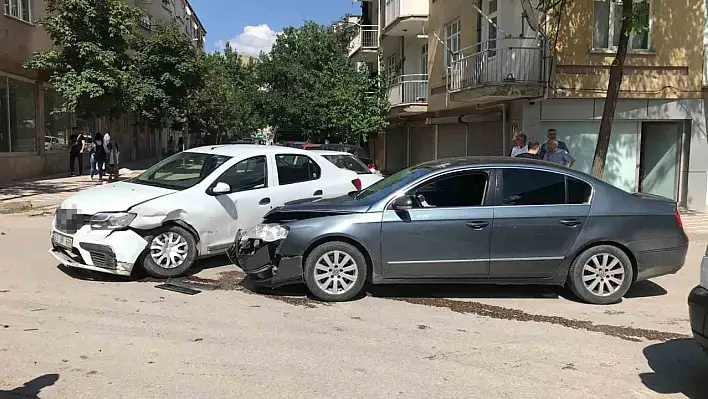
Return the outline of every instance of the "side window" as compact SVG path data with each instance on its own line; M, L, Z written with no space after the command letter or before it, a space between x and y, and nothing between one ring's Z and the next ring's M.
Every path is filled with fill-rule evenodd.
M279 183L281 185L293 184L296 183L319 179L321 175L321 169L317 163L307 156L301 155L280 154L275 156L276 160Z
M551 172L526 169L502 169L503 179L503 205L544 205L565 204L565 175Z
M592 190L592 187L588 184L582 181L568 176L567 179L568 201L566 202L569 204L587 204L589 203Z
M252 190L267 187L267 161L265 156L257 156L240 161L232 166L219 177L216 181L229 184L234 192Z
M435 207L439 208L462 207L480 206L483 204L488 185L488 174L483 172L467 172L441 178L425 184L415 189L412 193L416 207L423 208Z

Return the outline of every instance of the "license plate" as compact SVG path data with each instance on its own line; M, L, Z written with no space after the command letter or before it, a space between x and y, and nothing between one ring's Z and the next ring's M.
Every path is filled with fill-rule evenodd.
M73 247L73 238L56 233L52 233L52 242L58 245L67 249L72 249Z

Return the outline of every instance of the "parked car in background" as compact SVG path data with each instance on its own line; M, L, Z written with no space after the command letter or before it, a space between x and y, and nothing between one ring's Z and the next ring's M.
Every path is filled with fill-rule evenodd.
M327 150L345 152L349 153L355 156L367 166L371 170L375 173L380 173L376 169L373 160L369 156L367 151L361 147L356 145L346 144L326 144L322 146L322 150Z
M366 188L384 178L380 174L374 173L362 162L358 158L351 154L346 152L319 150L314 151L341 169L352 171L357 174L362 183L362 189Z
M675 202L664 198L641 194L630 194L586 174L540 161L505 157L439 159L406 169L378 182L354 196L287 205L270 211L261 224L237 234L235 244L227 254L258 284L273 287L304 281L311 293L323 301L345 301L358 295L367 281L376 284L406 283L484 283L566 285L583 301L596 304L609 304L619 301L634 282L677 272L684 264L688 243Z
M222 253L230 246L237 231L258 224L267 212L290 201L305 198L345 195L360 188L362 183L358 173L339 168L315 152L277 146L217 145L191 149L172 156L154 166L135 178L122 182L91 188L76 194L65 200L57 211L52 225L51 254L63 265L120 275L130 275L135 265L141 266L151 275L158 277L178 276L190 269L197 258Z
M51 136L45 136L44 140L45 142L45 151L49 151L66 149L67 148L65 143L64 140L57 137Z
M693 289L690 294L688 299L690 323L694 338L705 351L708 352L708 246L707 244L705 254L702 260L700 268L700 284Z

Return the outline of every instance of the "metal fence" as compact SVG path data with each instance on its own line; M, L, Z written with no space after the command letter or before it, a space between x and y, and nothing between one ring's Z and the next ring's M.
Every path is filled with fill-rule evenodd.
M379 47L379 33L377 25L359 25L358 29L356 34L352 40L350 48L350 53L353 53L360 49L375 49Z
M393 106L405 104L427 104L428 94L428 75L424 74L409 74L394 77L389 92L389 103Z
M449 89L453 91L491 84L530 83L540 83L544 81L544 49L542 45L529 45L529 40L517 40L518 45L508 45L502 40L482 42L475 49L480 51L464 56L464 50L454 55L450 70Z

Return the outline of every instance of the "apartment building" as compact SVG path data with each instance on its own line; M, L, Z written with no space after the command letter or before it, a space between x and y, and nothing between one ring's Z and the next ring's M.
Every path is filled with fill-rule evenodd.
M69 168L68 147L72 126L88 134L106 130L106 124L101 121L82 121L73 117L53 114L52 110L58 106L60 99L55 91L46 82L49 76L44 76L36 71L24 69L22 64L36 52L49 50L53 45L45 30L33 22L45 14L44 0L4 0L4 13L0 18L0 183L12 180L24 179L68 172ZM203 48L206 32L187 0L173 0L166 3L161 0L127 0L129 5L143 8L151 15L166 21L171 20L182 24L186 34L194 39L195 46ZM130 117L126 116L114 123L114 136L121 147L121 160L143 159L158 155L158 134L149 131ZM151 25L147 19L141 24L148 30Z
M371 144L379 167L390 172L427 160L454 156L507 155L518 132L543 142L549 129L555 129L577 160L573 168L590 172L609 76L609 69L618 42L621 4L607 0L573 0L564 11L558 25L556 16L538 12L535 0L431 0L371 0L362 2L362 15L355 20L360 32L352 43L351 57L376 69L379 64L392 75L390 127ZM705 210L708 202L708 146L702 90L704 55L702 43L705 21L705 0L683 0L669 4L655 0L644 0L648 9L645 32L632 38L614 124L604 179L625 190L646 192L673 198L688 209Z

